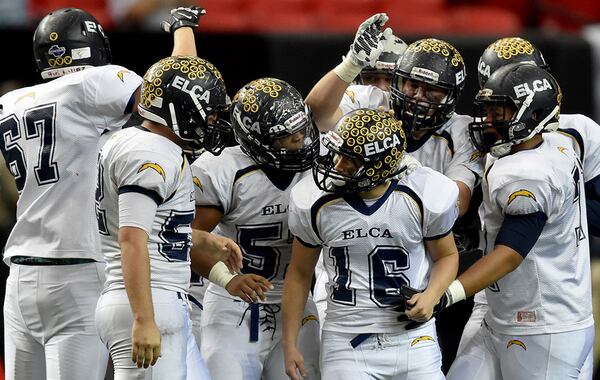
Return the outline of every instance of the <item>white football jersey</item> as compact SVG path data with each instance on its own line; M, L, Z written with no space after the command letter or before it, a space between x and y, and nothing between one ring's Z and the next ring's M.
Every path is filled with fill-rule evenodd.
M389 110L389 93L382 90L375 86L369 85L349 85L340 103L339 107L344 115L354 110L361 108L377 109L382 106L385 110Z
M569 136L573 145L573 149L578 153L583 166L583 174L585 181L591 180L600 175L600 126L591 119L586 116L579 114L560 114L558 134Z
M98 166L98 182L96 192L96 198L98 218L98 229L101 235L102 251L107 262L105 291L124 288L121 262L120 247L118 242L119 224L119 193L134 192L144 194L155 200L158 206L148 241L148 250L150 258L151 287L188 293L191 274L189 252L191 244L191 224L195 214L192 174L187 160L180 147L166 138L150 132L142 128L131 127L112 134L100 151Z
M192 165L196 192L196 205L218 207L223 210L224 217L213 232L228 237L237 242L243 253L243 273L253 273L266 277L275 287L267 293L266 303L280 303L281 299L285 272L290 261L292 237L288 227L288 203L292 187L305 176L310 176L310 171L294 174L278 175L281 183L275 184L256 163L237 146L227 148L217 157L208 152L201 155ZM228 293L221 287L211 284L207 291L230 297Z
M483 169L481 159L482 155L478 152L470 140L468 132L468 127L471 117L464 115L453 114L451 119L430 135L422 138L415 147L410 147L407 151L411 156L419 161L422 165L433 169L456 181L460 181L466 184L472 192L482 175ZM366 108L377 109L383 106L385 110L389 110L389 98L386 92L374 86L352 85L348 89L343 97L339 107L344 114L360 108Z
M485 319L494 331L504 334L525 335L564 332L584 328L593 324L591 304L591 288L587 224L582 169L576 153L571 149L568 137L558 135L553 138L546 138L538 148L522 151L489 162L483 181L483 199L487 252L491 251L506 214L519 215L542 212L547 216L547 221L536 243L520 265L486 290L487 301L490 307Z
M8 263L11 256L19 255L54 258L88 258L103 262L99 247L93 197L94 192L98 143L103 131L118 129L128 120L133 102L132 96L143 80L138 75L119 66L108 65L88 69L74 73L34 86L15 90L0 98L2 109L0 116L0 149L12 174L15 178L20 195L17 205L17 221L9 237L4 254L4 260Z
M429 137L425 137L417 142L417 146L407 149L408 153L422 164L439 172L456 181L460 181L467 185L472 193L475 186L481 178L483 172L483 168L481 159L482 155L476 150L469 137L468 130L468 125L471 120L470 116L454 114L447 122L434 132Z
M304 179L292 190L290 202L290 231L305 244L323 247L322 255L324 267L329 279L327 286L328 300L324 330L357 333L380 333L404 331L403 324L397 321L398 313L392 309L401 304L400 291L402 286L406 284L418 289L425 289L428 284L432 261L425 250L424 239L434 239L442 237L450 232L458 215L457 201L458 188L453 181L431 169L422 167L398 181L394 180L384 195L378 199L364 200L357 195L345 196L320 191L311 177Z

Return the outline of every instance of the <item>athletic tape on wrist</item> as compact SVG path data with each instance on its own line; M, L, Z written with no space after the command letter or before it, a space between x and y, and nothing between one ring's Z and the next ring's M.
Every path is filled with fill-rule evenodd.
M230 281L236 276L236 274L232 274L227 267L222 261L217 262L211 269L208 279L209 281L218 285L225 288Z
M460 301L466 299L466 294L463 286L461 282L456 279L450 285L447 289L446 292L448 299L448 306Z
M348 55L340 64L333 69L336 75L346 83L350 83L358 76L362 69L362 67L355 64Z

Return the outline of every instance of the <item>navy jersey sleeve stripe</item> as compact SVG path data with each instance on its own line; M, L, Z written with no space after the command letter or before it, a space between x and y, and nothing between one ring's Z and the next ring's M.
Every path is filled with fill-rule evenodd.
M137 90L133 92L125 108L124 113L126 115L132 113L134 104L135 104L136 94Z
M435 236L429 237L423 237L424 240L428 240L428 241L441 239L442 238L448 235L452 232L452 229L451 229L446 232Z
M580 150L580 159L583 163L584 160L585 154L585 148L584 141L581 135L577 130L569 128L563 129L559 128L557 131L567 135L575 140L579 146Z
M297 236L294 237L304 246L308 248L318 248L322 246L320 245L314 245L306 242L302 240L302 239Z
M415 201L419 209L420 213L421 220L420 221L421 227L423 227L424 217L424 210L422 201L418 195L410 188L404 185L399 185L394 189L397 191L402 192L406 194Z
M343 196L336 194L332 193L321 197L313 204L310 211L311 213L311 226L316 236L322 241L323 241L318 230L317 221L317 217L320 210L323 206L329 202L342 197Z
M162 197L156 192L136 185L127 185L119 188L117 193L122 194L132 192L140 193L149 197L154 200L157 205L162 205L163 201Z
M542 212L536 212L524 215L506 215L496 238L495 244L508 246L517 252L524 258L525 258L537 241L542 232L547 220L547 216Z

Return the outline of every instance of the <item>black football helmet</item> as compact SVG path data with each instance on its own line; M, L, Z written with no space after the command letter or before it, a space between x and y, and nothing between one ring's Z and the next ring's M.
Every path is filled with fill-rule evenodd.
M313 122L310 110L297 90L286 82L275 78L261 78L248 83L239 90L233 100L231 111L231 120L235 136L243 151L247 154L258 164L282 171L297 172L306 170L310 168L319 149L319 133ZM302 147L297 150L292 150L276 146L276 140L299 133L304 132Z
M406 50L408 45L401 39L393 35L391 35L392 41L384 44L384 49L375 62L374 66L367 66L362 69L356 80L358 84L365 84L362 78L363 74L379 73L389 75L390 80L393 75L396 64L398 60Z
M466 74L463 58L458 51L450 44L441 40L429 38L419 40L409 45L396 66L391 88L391 107L399 119L403 122L403 126L407 131L434 130L440 127L451 118L454 112L457 100L464 86ZM404 82L408 79L428 84L445 91L446 95L441 102L421 101L404 93L403 88Z
M63 8L50 13L41 20L34 34L33 41L33 49L35 61L43 79L52 79L73 72L79 71L88 67L105 65L111 63L111 52L108 40L102 27L92 15L80 9L74 8Z
M326 155L318 157L313 168L313 176L319 188L325 191L343 194L367 191L399 174L406 167L401 167L406 148L406 137L400 123L388 113L367 109L358 109L347 114L338 122L335 131L330 131L323 137L323 142L328 151ZM361 167L351 176L338 172L335 168L338 155L354 159L362 163Z
M501 67L512 63L525 62L531 63L548 70L549 68L540 50L529 41L518 37L508 37L499 39L494 42L487 47L480 58L478 66L478 80L480 88L483 88L484 84L494 71Z
M469 133L472 141L477 149L484 153L490 153L496 157L501 157L510 153L512 147L526 141L546 129L550 130L556 127L558 121L562 96L561 89L554 77L546 69L527 63L515 63L500 68L492 74L476 97L474 104L474 121L469 124ZM511 116L506 112L513 112Z
M231 132L231 126L226 117L230 103L222 76L216 67L206 60L192 56L173 56L162 59L149 68L144 75L138 112L144 118L169 127L183 140L187 143L189 148L184 150L195 157L203 148L215 154L219 154L224 146L223 136Z

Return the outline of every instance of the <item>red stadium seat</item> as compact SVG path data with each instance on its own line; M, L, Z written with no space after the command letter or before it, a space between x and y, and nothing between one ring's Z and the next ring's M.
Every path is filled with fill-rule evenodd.
M451 32L459 34L483 34L506 35L514 35L519 33L522 29L521 21L515 13L501 8L488 6L462 6L451 9L449 16L451 24Z
M253 0L249 2L248 9L249 7L250 12L258 11L260 12L265 11L269 12L274 11L301 12L299 11L308 12L314 12L312 9L312 5L313 5L311 0Z
M395 34L400 37L409 34L434 35L447 34L451 32L451 23L446 13L442 11L437 12L425 11L411 11L409 18L403 13L396 16L396 13L388 13L390 19L387 24L389 26L393 29Z
M210 12L210 16L208 16L208 9L207 11L207 16L202 19L200 29L202 31L222 33L233 33L246 32L249 28L249 20L248 15L242 12L233 12L214 10Z
M29 6L30 18L33 20L39 20L52 11L63 8L80 8L93 15L105 29L110 29L113 23L107 8L106 0L28 0Z
M265 11L259 12L253 12L250 21L250 30L254 32L281 32L288 33L311 32L315 30L316 24L316 18L313 14L302 11L288 11L274 10L270 12Z
M225 11L237 12L242 10L247 7L247 0L199 0L199 5L207 10L207 14L212 11L216 11L220 12Z

